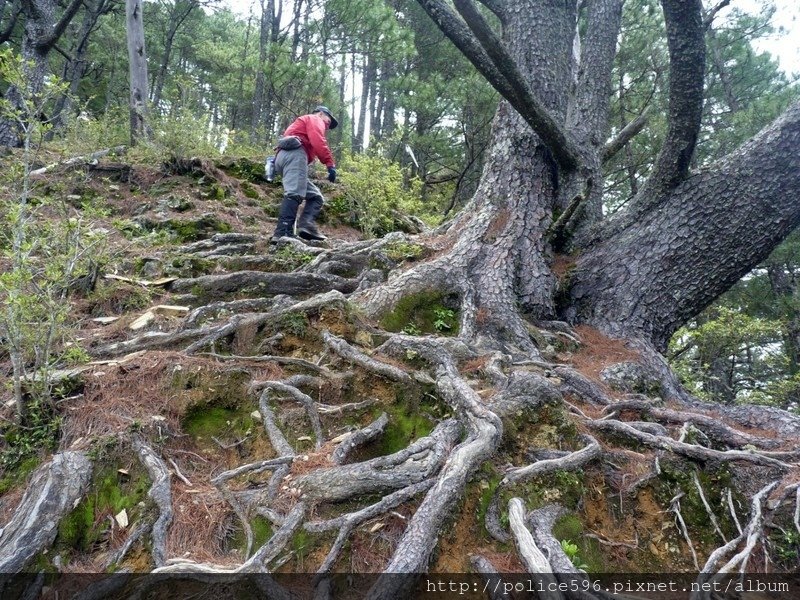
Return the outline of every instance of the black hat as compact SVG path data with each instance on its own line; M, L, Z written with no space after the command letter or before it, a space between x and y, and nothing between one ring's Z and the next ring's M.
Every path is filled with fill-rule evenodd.
M315 108L313 112L316 113L321 112L328 116L331 120L330 129L334 129L337 127L338 123L337 119L333 116L330 110L326 106L320 105Z

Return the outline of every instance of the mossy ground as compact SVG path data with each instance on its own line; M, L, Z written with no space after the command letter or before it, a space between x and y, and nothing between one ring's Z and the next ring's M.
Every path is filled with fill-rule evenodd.
M75 509L60 522L55 546L57 550L70 552L89 553L97 549L98 545L108 545L115 529L119 532L119 526L111 520L124 509L131 525L143 517L146 510L146 500L150 482L145 473L137 467L122 461L121 455L117 455L116 460L105 459L96 461L97 469L93 475L89 491Z
M384 329L394 332L404 331L410 334L416 334L435 333L441 335L458 335L458 315L457 304L454 299L435 292L427 292L414 295L405 296L397 303L395 309L381 317L381 325Z

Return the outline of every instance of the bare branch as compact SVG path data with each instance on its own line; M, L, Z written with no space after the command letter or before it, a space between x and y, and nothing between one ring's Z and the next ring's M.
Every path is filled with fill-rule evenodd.
M443 0L417 0L441 30L470 61L487 80L513 107L522 116L551 152L563 170L572 171L580 164L579 154L558 123L536 98L502 44L492 32L488 25L472 4L466 0L458 0L459 10L470 16L469 24L473 31L479 32L480 42L469 30L464 23Z
M85 0L74 0L67 8L59 21L53 28L49 35L43 37L37 41L36 46L42 51L47 52L54 46L82 5Z
M640 192L639 198L659 200L661 195L671 190L687 176L701 124L705 69L705 44L701 0L662 0L670 58L669 102L667 135L649 179Z
M730 4L731 0L721 0L717 5L707 12L703 20L703 25L705 30L708 30L711 26L716 16L722 9L726 7Z
M630 141L643 130L649 120L650 107L648 106L643 112L630 122L618 133L616 137L607 143L602 150L601 161L604 163L612 158Z

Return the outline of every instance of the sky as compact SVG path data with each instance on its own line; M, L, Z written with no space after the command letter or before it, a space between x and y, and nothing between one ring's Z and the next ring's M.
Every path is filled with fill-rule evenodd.
M767 39L761 41L756 45L759 50L767 51L777 57L781 67L788 76L794 74L800 78L800 0L770 0L776 5L776 12L773 18L772 22L776 29L776 34ZM720 12L719 17L723 18L735 7L750 13L757 14L765 0L732 0L729 6ZM255 3L257 12L259 7L258 0L221 0L222 4L229 6L238 14L247 15ZM706 0L704 4L708 5L710 0Z
M776 7L776 11L771 22L776 29L776 34L764 40L759 41L755 46L760 50L767 51L777 57L781 67L787 75L800 76L800 2L796 0L772 0ZM737 7L749 13L758 14L760 5L764 3L756 0L733 0L730 7ZM724 16L731 8L721 10L720 17Z

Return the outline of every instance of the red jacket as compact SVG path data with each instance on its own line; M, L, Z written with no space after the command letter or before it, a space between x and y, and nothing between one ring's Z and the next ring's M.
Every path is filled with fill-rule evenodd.
M308 157L309 165L316 157L328 167L336 167L332 154L325 137L326 127L324 121L314 114L308 114L298 117L285 131L282 137L295 136L299 138Z

